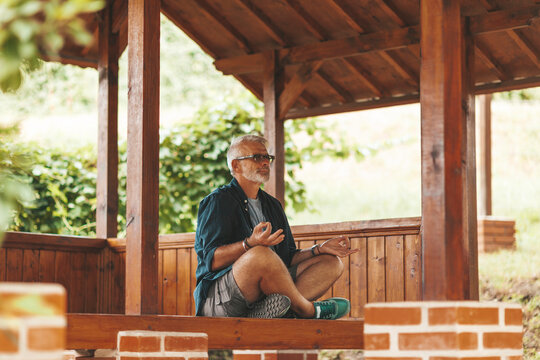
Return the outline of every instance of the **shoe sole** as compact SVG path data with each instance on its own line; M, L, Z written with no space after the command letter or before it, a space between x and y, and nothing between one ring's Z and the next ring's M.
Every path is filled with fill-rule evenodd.
M285 315L289 309L291 304L290 300L287 296L279 294L270 294L264 299L254 304L254 307L248 312L246 316L250 318L279 318Z

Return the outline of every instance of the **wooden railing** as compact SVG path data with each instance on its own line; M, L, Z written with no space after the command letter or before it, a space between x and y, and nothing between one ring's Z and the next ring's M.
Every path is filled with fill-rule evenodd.
M68 292L68 312L97 313L124 313L125 251L125 241L121 239L100 239L20 233L8 233L0 253L0 281L24 281L57 282L65 286ZM346 235L350 237L353 247L361 250L344 260L345 272L324 297L341 296L351 299L351 318L362 318L365 302L386 301L419 300L421 295L421 253L420 218L382 220L294 226L292 230L299 247L306 248L338 235ZM193 248L195 233L160 235L159 256L159 313L167 315L194 315L193 291L196 285L194 276L197 260Z

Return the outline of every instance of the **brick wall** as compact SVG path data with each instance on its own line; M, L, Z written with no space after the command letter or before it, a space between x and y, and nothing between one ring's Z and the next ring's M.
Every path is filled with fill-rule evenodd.
M11 360L62 360L66 337L66 295L65 290L60 284L47 284L5 282L0 284L0 359Z
M508 249L510 250L515 249L516 244L515 235L515 222L514 220L499 218L491 216L478 217L478 248L479 252L493 252L504 249Z
M236 360L317 360L319 351L317 350L250 350L233 350L233 359Z
M475 302L464 301L462 302L420 302L376 303L368 304L365 309L365 318L364 339L366 360L384 359L439 360L443 358L447 360L516 360L522 358L522 308L516 304Z
M208 335L201 333L163 332L151 331L122 331L118 333L118 351L117 360L208 360Z

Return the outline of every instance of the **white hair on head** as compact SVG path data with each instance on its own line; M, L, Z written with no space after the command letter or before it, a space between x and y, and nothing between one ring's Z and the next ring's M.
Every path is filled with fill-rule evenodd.
M238 137L233 138L229 147L227 154L227 164L229 168L232 175L235 176L232 165L232 161L236 158L242 156L240 149L241 145L245 143L258 143L262 144L267 148L268 142L264 137L257 135L252 134L243 135Z

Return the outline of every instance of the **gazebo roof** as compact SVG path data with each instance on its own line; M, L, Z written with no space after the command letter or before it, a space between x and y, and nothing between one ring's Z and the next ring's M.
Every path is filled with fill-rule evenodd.
M233 75L261 100L263 96L263 53L276 49L284 70L286 83L296 82L305 87L298 98L291 96L292 106L282 117L292 118L333 113L415 102L419 100L420 46L420 2L416 0L284 0L266 1L244 0L161 0L161 12L194 40L207 53L215 59L215 67L224 73ZM476 94L531 87L540 85L540 0L462 0L462 13L468 17L471 31L475 36L475 76ZM61 52L59 61L82 66L97 67L98 53L98 13L84 16L88 29L94 33L94 41L85 49L68 42ZM120 52L127 46L127 0L115 0L113 7L113 31L119 34Z

